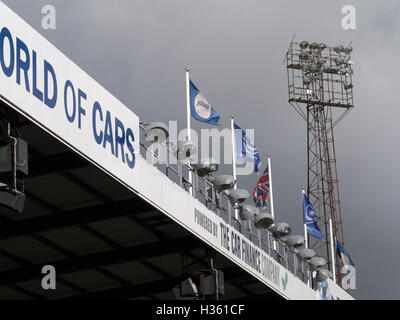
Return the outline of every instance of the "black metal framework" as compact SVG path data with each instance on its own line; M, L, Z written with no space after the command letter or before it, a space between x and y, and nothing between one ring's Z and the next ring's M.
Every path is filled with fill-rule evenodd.
M344 239L342 225L342 215L341 211L335 147L334 128L354 106L352 75L350 56L351 47L327 47L323 44L309 43L305 42L291 42L286 56L287 68L289 101L291 105L307 123L307 194L319 218L319 225L324 238L321 242L310 236L310 247L327 260L329 268L333 271L331 258L330 224L328 220L332 219L332 224L334 244L336 239L344 245ZM340 277L341 260L336 258L336 275Z

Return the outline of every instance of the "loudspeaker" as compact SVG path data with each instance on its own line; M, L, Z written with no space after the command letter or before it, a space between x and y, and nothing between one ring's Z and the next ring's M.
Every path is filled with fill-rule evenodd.
M216 276L215 272L210 273L204 273L200 275L200 293L206 296L209 295L216 295L217 291L216 290ZM223 271L219 270L218 271L218 276L217 274L218 282L218 294L223 296L225 294L224 287L224 275Z
M198 291L197 287L191 278L190 277L181 282L180 290L181 296L186 297L193 297L198 295Z
M19 138L16 138L17 141L16 146L16 171L28 176L28 144L23 140ZM7 173L13 171L14 146L13 144L14 142L12 139L10 143L0 148L0 173Z
M24 193L18 191L5 189L0 189L0 205L3 206L10 208L19 212L20 213L22 213L24 207L25 197Z

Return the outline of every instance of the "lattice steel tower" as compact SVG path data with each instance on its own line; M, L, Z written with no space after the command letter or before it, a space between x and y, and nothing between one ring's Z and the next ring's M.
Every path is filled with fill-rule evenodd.
M334 250L336 250L336 239L344 245L339 189L334 140L334 128L354 106L352 76L352 61L350 61L351 47L329 47L321 43L310 43L303 41L299 43L291 42L286 56L287 66L289 97L289 102L300 115L307 121L307 160L308 164L307 185L307 194L319 218L319 226L324 238L321 242L313 237L309 237L309 246L328 261L329 270L333 270L331 255L330 228L330 217L332 221L332 230ZM342 265L340 259L336 259L336 273L337 279Z

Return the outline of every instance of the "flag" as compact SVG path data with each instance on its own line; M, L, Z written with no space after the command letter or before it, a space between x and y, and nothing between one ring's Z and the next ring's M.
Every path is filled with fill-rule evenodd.
M258 173L261 163L259 155L258 150L254 145L246 134L239 126L234 123L235 136L236 150L236 156L238 161L244 162L247 160L254 162L254 171Z
M267 203L267 198L270 192L269 170L268 166L268 164L262 175L259 179L255 188L253 192L253 196L252 196L256 206L259 207L265 207Z
M307 196L303 193L303 213L304 225L305 223L307 229L307 233L311 235L320 240L324 239L323 238L322 234L317 224L318 218Z
M341 259L344 265L345 266L346 266L350 265L354 267L355 266L350 256L339 241L337 239L336 242L336 251L339 256Z
M202 93L196 87L190 79L190 104L191 114L193 118L199 121L208 123L214 125L219 125L219 119L220 117L210 105L207 101Z

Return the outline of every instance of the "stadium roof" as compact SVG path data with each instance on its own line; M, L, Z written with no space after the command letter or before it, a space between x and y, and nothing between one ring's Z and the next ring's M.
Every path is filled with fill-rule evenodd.
M175 299L171 289L181 280L183 264L190 265L189 270L209 269L209 256L215 256L218 267L224 271L226 299L246 298L281 298L276 293L198 239L151 205L37 126L18 114L2 102L0 117L11 117L21 136L29 144L29 174L25 181L26 201L24 211L20 214L0 206L0 299ZM57 273L57 290L43 290L41 286L42 275L41 270L44 265L53 265Z

